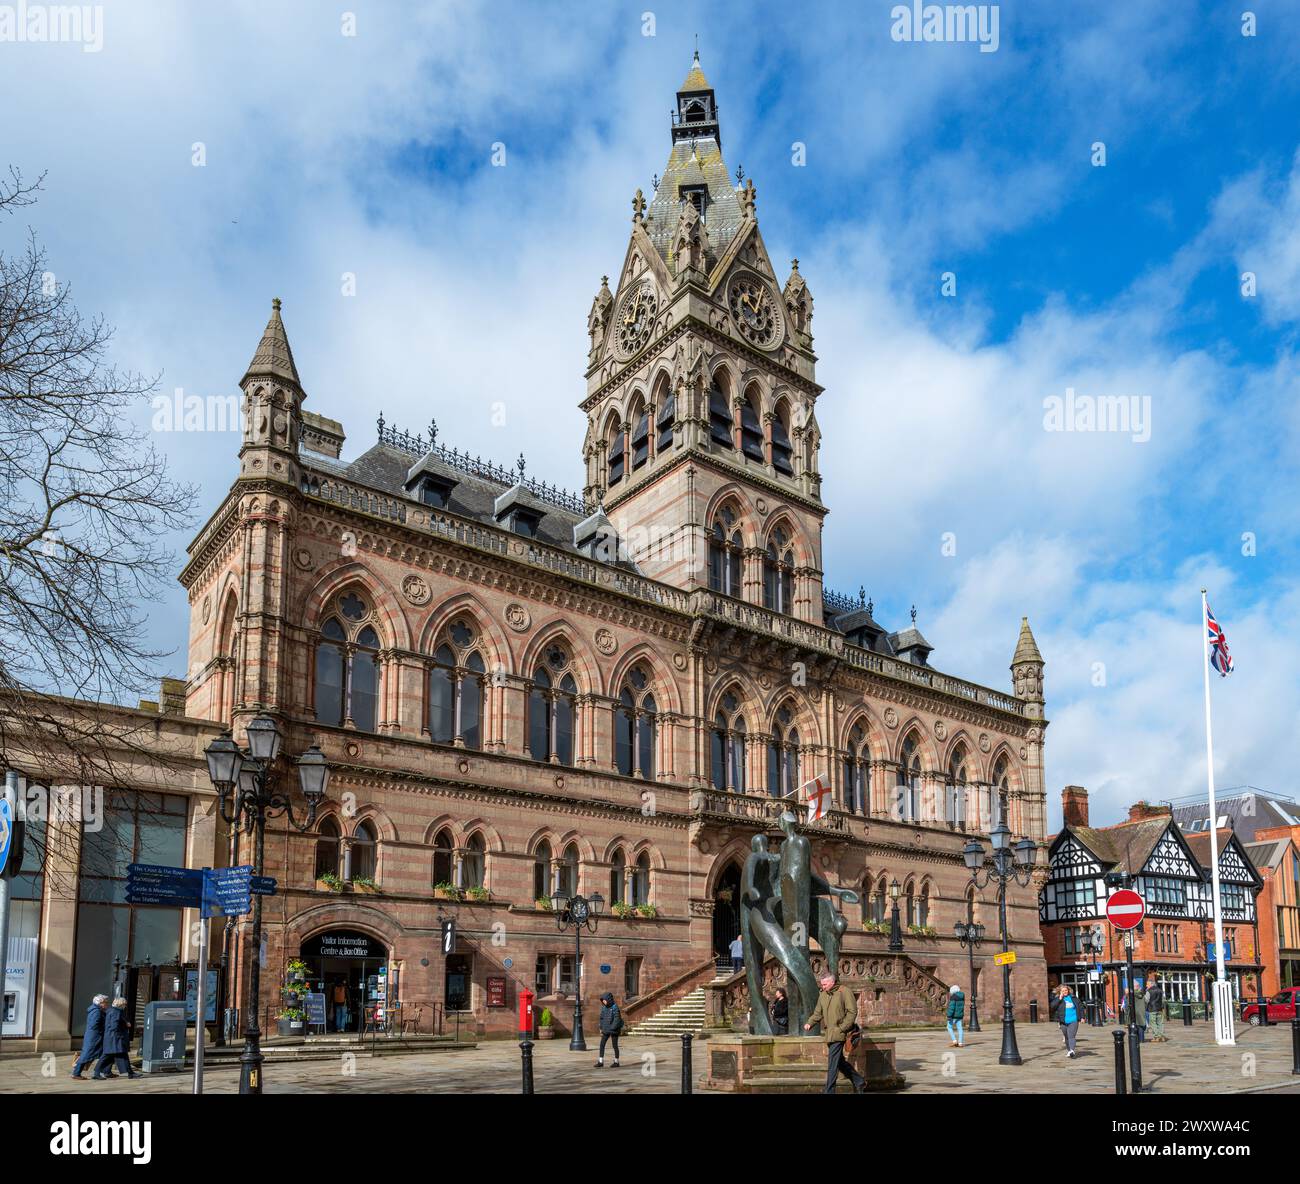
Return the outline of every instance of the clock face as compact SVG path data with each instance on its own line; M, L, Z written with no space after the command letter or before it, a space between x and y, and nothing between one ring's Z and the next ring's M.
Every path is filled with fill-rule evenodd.
M778 345L782 337L782 321L775 302L766 286L755 276L743 274L732 279L729 289L728 302L734 325L742 338L761 348L770 349Z
M650 285L642 285L625 296L618 309L615 322L615 349L621 357L630 357L649 343L658 302Z

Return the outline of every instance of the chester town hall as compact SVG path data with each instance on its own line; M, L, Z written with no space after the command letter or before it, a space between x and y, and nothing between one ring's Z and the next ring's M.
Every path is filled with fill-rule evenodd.
M167 682L161 702L131 713L171 758L165 776L136 758L106 803L132 850L105 855L99 836L71 834L16 906L16 935L35 938L37 987L27 1036L40 1048L66 1048L113 966L183 967L195 958L193 910L136 909L124 904L125 865L135 860L202 867L252 862L251 841L220 822L204 749L226 729L241 743L255 715L275 718L290 758L318 744L333 770L325 802L305 834L273 819L265 841L265 871L279 886L265 902L262 1006L273 1032L286 966L295 959L328 1001L327 1028L357 1030L379 986L413 1023L495 1034L515 1030L517 992L527 987L566 1032L577 978L572 933L559 932L551 902L558 892L605 897L597 931L582 941L583 1000L614 990L632 1027L703 986L717 1023L745 1014L745 977L716 969L737 934L741 866L756 834L780 838L777 819L801 784L819 776L833 796L823 819L802 824L821 876L855 892L839 972L866 999L867 1022L940 1014L948 983L968 981L967 959L952 926L973 916L996 932L996 901L972 890L961 848L1003 816L1016 838L1044 839L1043 661L1026 621L1008 623L1009 689L990 689L938 671L916 622L896 631L874 620L872 603L824 588L813 295L796 262L780 280L760 235L753 180L737 187L724 164L716 100L697 59L677 95L668 160L648 202L637 190L627 251L615 282L602 281L587 318L585 481L579 496L477 458L379 420L377 439L355 456L341 424L310 411L277 301L242 383L246 415L234 484L192 544L181 577L191 608L187 681ZM1046 980L1034 884L1007 890L1017 1010ZM253 951L246 921L212 931L227 1004L241 1006ZM988 945L976 962L980 995L999 995ZM894 902L900 908L904 952L888 950ZM444 949L442 921L455 920L453 949Z

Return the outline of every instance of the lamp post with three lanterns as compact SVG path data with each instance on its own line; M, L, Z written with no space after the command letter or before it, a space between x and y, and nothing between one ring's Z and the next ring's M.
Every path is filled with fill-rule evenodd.
M285 770L278 762L283 737L274 719L260 714L246 725L248 750L241 749L227 731L205 749L210 779L217 792L221 817L230 826L242 825L245 833L254 835L254 876L263 876L266 819L282 813L297 831L306 831L312 825L328 785L330 770L325 756L314 744L296 760L300 788L307 802L307 815L301 823L294 816L290 791L281 785ZM262 895L252 897L252 954L250 962L247 1019L244 1048L241 1058L240 1094L260 1094L262 1090L260 1035L257 1016L259 1000L262 929Z

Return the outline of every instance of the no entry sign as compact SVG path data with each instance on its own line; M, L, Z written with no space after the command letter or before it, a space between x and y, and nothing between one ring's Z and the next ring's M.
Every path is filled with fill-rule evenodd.
M1143 919L1145 912L1145 904L1143 898L1132 890L1122 889L1113 893L1109 898L1106 905L1106 915L1112 926L1122 931L1135 928Z

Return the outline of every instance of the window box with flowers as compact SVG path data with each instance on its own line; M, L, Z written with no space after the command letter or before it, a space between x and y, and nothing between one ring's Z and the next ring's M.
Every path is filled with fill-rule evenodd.
M461 893L459 887L448 881L442 881L434 884L433 888L436 899L453 901L457 901L461 899Z
M328 872L317 877L315 886L319 889L338 893L344 891L346 886L344 881L336 874Z
M469 900L482 902L490 900L490 891L485 886L479 885L474 885L466 889L466 896Z
M915 937L930 938L937 937L937 931L934 926L926 925L914 925L907 925L907 930L908 934Z
M541 896L534 899L534 907L539 910L548 912L553 911L553 904L550 896Z
M635 906L625 901L617 901L612 906L611 911L615 917L622 919L627 919L633 917L636 911Z
M356 890L368 893L376 893L380 891L380 887L374 879L367 876L354 876L352 879L353 886Z
M888 922L864 921L862 925L863 930L868 933L888 936L890 930L890 926Z
M652 919L658 917L658 912L656 906L650 903L642 903L635 906L635 911L638 916L643 918Z

